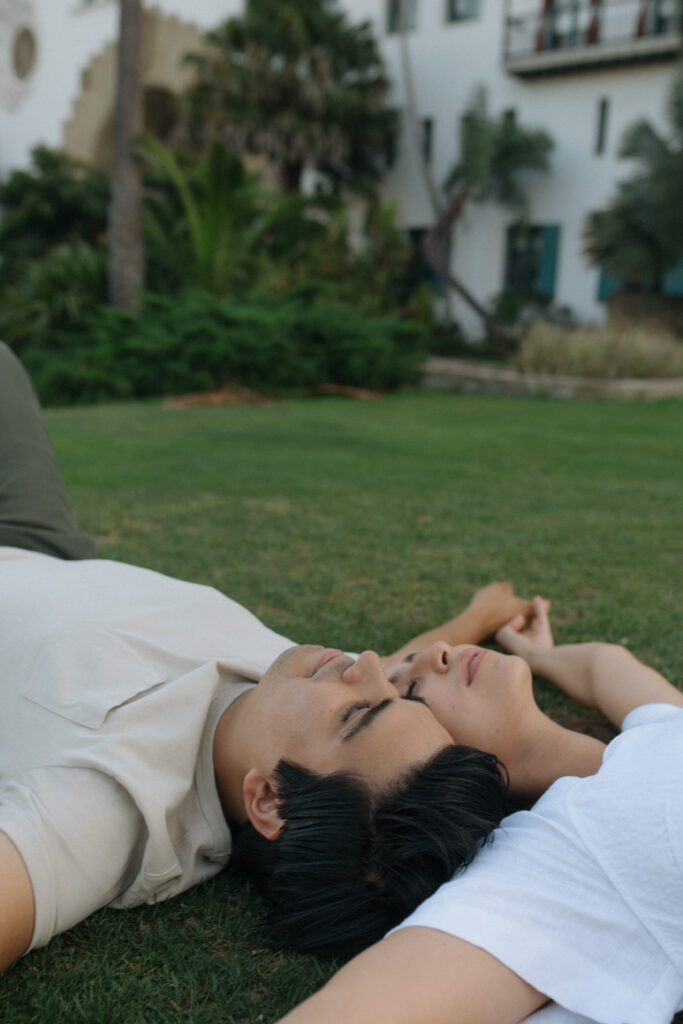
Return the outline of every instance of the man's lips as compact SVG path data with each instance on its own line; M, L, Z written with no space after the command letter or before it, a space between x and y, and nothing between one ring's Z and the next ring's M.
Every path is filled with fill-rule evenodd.
M337 649L327 649L323 651L318 660L313 671L313 676L322 668L331 661L342 655L344 653Z
M467 687L471 684L483 660L488 652L481 649L473 648L463 655L462 671Z

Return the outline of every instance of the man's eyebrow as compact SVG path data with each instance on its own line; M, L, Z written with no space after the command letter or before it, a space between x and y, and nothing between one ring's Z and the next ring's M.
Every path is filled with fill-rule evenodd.
M400 664L406 663L408 664L412 662L416 656L417 652L412 652L405 657ZM388 676L388 681L394 686L399 676L396 672L393 672L392 675Z
M387 707L395 701L391 698L385 698L384 700L368 709L365 713L358 715L356 721L348 732L343 737L343 742L347 742L356 736L362 730L371 724L380 713Z

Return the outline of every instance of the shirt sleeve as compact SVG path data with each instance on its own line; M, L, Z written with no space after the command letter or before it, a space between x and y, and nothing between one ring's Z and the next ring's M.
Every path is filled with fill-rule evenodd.
M136 872L144 833L142 818L128 794L112 778L92 769L50 767L30 771L6 783L0 790L0 829L9 836L24 860L33 888L35 903L34 930L29 950L43 946L54 936L70 928L114 899Z
M650 703L633 708L626 716L622 724L622 733L637 726L655 724L673 720L679 716L683 716L683 708L674 705L663 703Z
M595 1024L594 1019L583 1015L574 1013L554 1003L549 1003L525 1019L523 1024Z

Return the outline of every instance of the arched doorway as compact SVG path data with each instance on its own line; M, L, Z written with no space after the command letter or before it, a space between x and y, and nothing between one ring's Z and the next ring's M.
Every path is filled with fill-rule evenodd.
M192 69L182 61L186 53L201 51L204 37L196 26L162 14L157 10L145 11L143 26L142 61L145 129L163 139L170 138L178 118L178 97L192 82ZM113 128L116 81L116 44L112 42L93 58L82 73L82 91L73 104L72 113L63 130L63 148L71 156L93 166L107 168L111 161L113 149Z

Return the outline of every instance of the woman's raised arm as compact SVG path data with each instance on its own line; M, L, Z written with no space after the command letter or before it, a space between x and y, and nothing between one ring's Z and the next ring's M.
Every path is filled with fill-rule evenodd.
M512 584L508 582L495 581L477 591L468 605L462 612L433 629L412 638L398 650L381 658L384 664L389 665L402 660L409 654L422 650L437 641L444 641L453 646L465 643L477 644L493 634L500 627L514 616L520 616L524 622L532 613L531 603L515 594Z
M643 704L661 702L683 707L683 693L672 685L659 673L638 661L627 649L618 645L597 642L558 646L554 646L548 620L548 603L536 596L533 603L533 615L527 623L518 615L496 633L496 640L509 652L523 657L535 674L555 684L570 696L586 706L598 709L619 728L630 711Z

